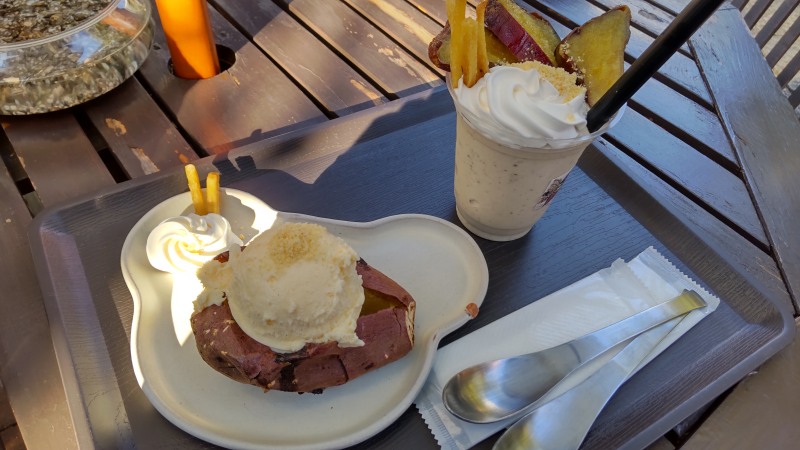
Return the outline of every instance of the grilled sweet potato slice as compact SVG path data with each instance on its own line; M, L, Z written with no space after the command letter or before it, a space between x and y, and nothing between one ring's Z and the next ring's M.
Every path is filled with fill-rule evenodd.
M535 13L530 13L526 11L512 0L488 0L485 18L485 25L516 57L520 62L529 61L538 61L547 65L555 65L555 50L560 40L552 26L546 19Z
M587 102L590 106L595 104L621 76L624 70L624 51L630 36L630 24L631 16L630 9L623 5L610 10L603 14L588 21L568 34L557 47L556 54L557 64L566 70L578 74L578 81L587 88Z
M450 71L450 43L451 31L449 23L446 23L442 30L431 42L428 49L430 60L438 67L446 71ZM515 55L501 42L490 31L485 29L487 52L490 67L496 65L501 65L519 62Z
M211 305L192 315L191 322L197 347L203 360L214 369L236 381L262 387L265 391L272 390L321 393L323 389L343 384L367 372L396 361L412 350L414 339L415 301L407 291L387 276L360 259L355 269L361 275L366 297L355 331L365 346L340 348L335 341L322 344L308 344L299 351L291 353L276 353L243 332L234 319L226 300L220 305ZM227 261L227 253L217 257L220 262Z

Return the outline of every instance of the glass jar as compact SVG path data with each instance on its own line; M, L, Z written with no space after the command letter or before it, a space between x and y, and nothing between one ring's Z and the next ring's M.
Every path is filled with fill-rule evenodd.
M21 115L41 113L67 108L94 98L114 88L135 73L148 55L153 41L153 22L149 0L112 0L110 4L89 19L65 31L45 37L6 44L0 43L0 115Z

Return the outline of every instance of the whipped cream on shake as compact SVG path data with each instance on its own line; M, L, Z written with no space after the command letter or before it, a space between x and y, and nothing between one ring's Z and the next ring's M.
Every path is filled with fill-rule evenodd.
M589 107L585 100L586 88L576 85L576 76L561 69L534 62L492 67L473 87L467 87L460 80L458 87L452 90L457 109L464 115L473 127L489 138L504 145L523 147L557 145L565 140L589 134L586 128L586 117Z

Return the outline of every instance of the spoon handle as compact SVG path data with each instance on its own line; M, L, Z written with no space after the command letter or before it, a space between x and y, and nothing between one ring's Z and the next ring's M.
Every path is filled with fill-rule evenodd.
M693 310L706 305L703 299L693 290L684 290L680 295L669 301L648 309L642 312L590 334L583 336L563 345L568 345L582 363L595 358L612 347L669 320Z
M536 409L521 419L507 430L494 445L493 450L520 449L556 449L561 450L578 449L599 414L614 394L636 368L684 317L678 317L667 322L640 335L628 344L608 362L585 380L562 395Z

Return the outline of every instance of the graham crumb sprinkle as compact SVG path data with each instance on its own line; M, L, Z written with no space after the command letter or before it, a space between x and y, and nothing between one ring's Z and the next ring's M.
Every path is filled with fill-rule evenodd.
M529 61L521 63L511 64L524 70L536 70L540 76L551 83L561 95L562 99L566 102L576 97L585 95L585 88L577 84L577 74L568 72L562 68L545 65L537 61Z

